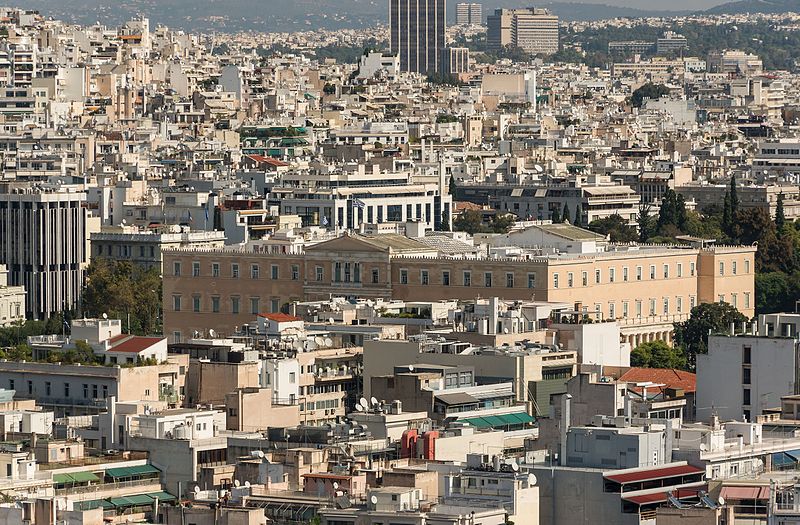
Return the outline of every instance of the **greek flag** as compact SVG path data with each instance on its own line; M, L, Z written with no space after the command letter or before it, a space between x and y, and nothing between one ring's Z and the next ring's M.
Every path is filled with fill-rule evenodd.
M367 206L366 205L364 202L357 198L354 198L353 203L353 204L356 208L363 209Z

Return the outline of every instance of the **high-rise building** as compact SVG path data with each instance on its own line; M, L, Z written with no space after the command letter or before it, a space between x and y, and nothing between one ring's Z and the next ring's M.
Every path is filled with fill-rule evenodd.
M457 25L482 25L482 5L478 3L473 3L463 2L456 5L456 21Z
M530 54L552 54L558 51L559 41L559 20L557 16L544 9L530 8L520 9L497 9L494 14L487 18L488 31L487 36L487 45L494 50L498 50L508 46L520 48Z
M85 206L86 194L82 192L72 192L27 187L10 189L7 193L0 193L0 263L7 266L10 285L26 287L26 317L42 319L61 311L71 309L78 304L83 280L84 266L87 261L86 244L89 235L87 231L87 210Z
M443 50L441 64L442 73L453 75L453 74L464 73L469 70L469 49L465 47L448 47Z
M445 46L446 14L445 0L390 0L389 10L390 36L391 52L400 56L400 66L402 71L415 72L425 74L441 72L441 53Z

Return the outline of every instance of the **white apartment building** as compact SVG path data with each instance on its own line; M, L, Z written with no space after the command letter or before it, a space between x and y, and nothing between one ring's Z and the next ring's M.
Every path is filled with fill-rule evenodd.
M8 286L8 271L6 265L0 264L0 326L7 326L17 322L25 321L25 289L21 286Z

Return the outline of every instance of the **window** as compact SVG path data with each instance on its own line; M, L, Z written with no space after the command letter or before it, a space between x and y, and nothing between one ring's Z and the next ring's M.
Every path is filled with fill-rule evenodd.
M220 311L220 298L217 296L212 296L211 300L212 302L212 312L215 313L219 313Z
M636 311L636 315L637 317L641 317L642 315L642 301L640 300L636 300L635 305Z
M173 272L174 276L180 276L181 274L181 263L179 262L174 262L173 265Z
M724 262L719 262L719 275L722 276L724 275L724 271L725 265L724 267Z
M484 275L484 283L485 287L492 287L492 272L485 272Z
M294 384L296 381L296 373L294 372L290 372L289 375L289 382L290 384Z
M321 282L323 279L324 273L324 269L320 266L316 266L315 269L315 278L317 282Z
M690 276L693 277L695 276L695 270L696 266L694 262L690 262Z
M509 272L507 273L506 274L506 287L509 288L513 288L514 286L514 273Z
M89 396L89 389L88 384L83 384L83 396L84 398L88 398Z
M725 295L723 294L719 294L718 297L718 302L720 303L724 303L725 301Z
M420 273L420 283L423 285L428 285L429 283L429 274L428 270L421 270Z
M615 270L614 268L610 268L609 271L609 282L614 284L616 275Z
M637 266L636 269L636 279L637 281L641 281L642 279L643 271L641 266Z
M271 279L275 280L279 279L279 269L278 265L271 265Z
M448 271L443 271L442 274L442 285L445 286L450 286L450 272Z
M694 308L696 305L696 297L694 296L690 296L690 310Z
M279 313L280 311L280 300L276 298L272 298L274 299L271 299L271 307L270 309L271 313Z
M588 286L588 272L584 272L586 271L582 272L582 286Z
M649 314L650 316L654 316L656 311L656 300L654 299L650 299L650 303Z
M33 393L33 383L30 379L29 381L28 379L27 384L28 395L32 395ZM96 390L96 385L95 388Z
M232 297L231 300L231 312L234 314L238 314L240 310L240 301L238 297Z
M615 319L615 303L611 302L609 304L609 318L611 319Z
M629 278L629 276L628 267L623 267L623 282L628 282Z
M751 369L747 367L743 367L742 370L742 384L746 385L750 385L751 383Z
M745 364L751 364L751 356L752 350L750 346L743 346L743 352L742 363Z
M47 381L46 383L45 381L45 394L46 396L50 396L51 394L51 382Z
M732 293L731 296L731 305L735 308L739 307L738 306L738 294L736 293Z
M68 383L64 383L64 396L68 398L70 397L70 384ZM12 382L11 389L13 389L13 380Z
M239 264L234 262L231 266L231 277L235 279L240 277L239 276Z
M629 313L629 303L625 300L622 304L622 314L623 318L627 318Z
M682 270L683 266L682 263L677 263L676 271L677 277L681 278L683 274Z
M220 268L219 263L212 263L211 268L212 266L212 277L219 277L220 273Z
M682 313L682 297L678 296L677 298L676 296L676 309L677 313Z
M650 265L650 279L653 280L656 278L656 272L655 265Z
M464 272L463 273L463 286L468 287L472 286L471 285L471 272L467 271L466 271Z
M260 268L258 264L252 264L251 267L251 279L259 279L260 277Z
M527 278L528 288L531 289L535 288L536 284L536 278L535 274L531 273L530 272L527 276Z
M250 307L251 305L250 312L252 314L258 314L259 312L259 298L257 297L254 297L250 298Z
M749 274L750 272L750 262L749 260L745 260L744 262L744 266L745 274Z
M574 281L573 273L572 272L568 272L567 275L567 285L569 288L573 287Z
M749 406L751 403L751 390L748 388L744 388L743 391L743 405Z
M596 284L600 284L601 282L601 271L600 269L596 269L595 272L595 282Z
M297 265L292 265L291 268L291 279L297 281L295 280L299 280L299 266Z
M193 298L193 312L200 312L201 306L201 297L198 295L194 295Z
M664 297L663 300L663 313L664 315L668 315L669 313L669 299L668 297Z
M744 308L750 308L750 292L744 292Z
M664 264L663 267L663 278L665 279L669 279L669 266L668 264Z
M400 284L408 284L408 271L404 269L400 269Z
M554 275L553 273L553 286L555 289L559 288L559 276L556 272Z
M97 399L98 397L98 386L99 385L95 384L93 385L92 386L92 398Z
M192 265L192 277L196 277L200 276L200 263L198 262L193 262Z
M174 295L173 298L173 311L181 311L181 296L179 295Z
M735 275L737 274L737 263L736 261L732 261L731 270L732 274Z

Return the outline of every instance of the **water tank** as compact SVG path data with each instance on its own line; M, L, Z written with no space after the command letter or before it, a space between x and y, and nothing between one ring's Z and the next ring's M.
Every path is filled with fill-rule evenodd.
M190 439L190 433L188 428L183 424L181 424L174 427L173 431L174 439L178 439L181 440L186 439Z

